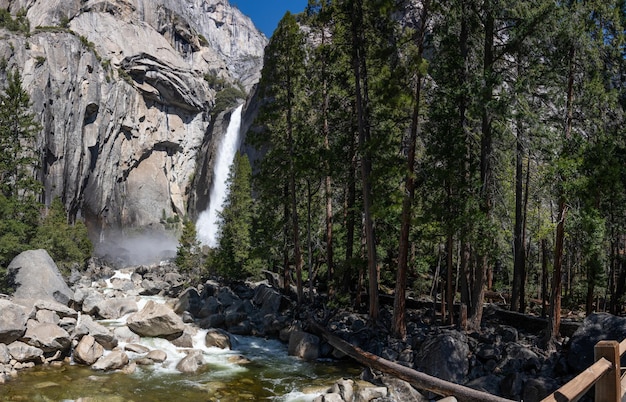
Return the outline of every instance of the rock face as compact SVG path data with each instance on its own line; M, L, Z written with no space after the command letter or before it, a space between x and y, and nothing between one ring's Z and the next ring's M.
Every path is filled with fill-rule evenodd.
M73 293L69 288L63 279L55 263L45 250L42 249L38 250L31 250L25 251L15 257L9 265L7 272L9 285L15 288L14 298L19 299L35 299L54 301L61 303L67 306L73 299Z
M161 218L196 213L188 209L190 183L196 169L197 153L203 143L212 143L221 133L213 133L213 109L218 88L204 77L235 86L240 83L248 92L259 79L266 39L241 12L224 0L54 0L42 2L28 0L0 1L15 15L21 9L26 9L32 32L30 36L2 31L5 40L0 42L0 58L7 61L8 70L18 68L22 73L24 86L30 94L35 116L40 116L43 132L38 140L44 160L43 169L46 201L61 195L72 215L85 217L98 229L137 227L162 229ZM214 158L203 156L202 160L211 167Z

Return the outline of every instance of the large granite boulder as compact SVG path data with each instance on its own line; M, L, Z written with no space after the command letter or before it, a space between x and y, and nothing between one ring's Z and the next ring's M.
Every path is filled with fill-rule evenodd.
M26 324L29 318L24 308L19 305L7 300L0 299L0 343L7 344L19 339L26 332Z
M190 350L186 356L175 366L177 370L183 373L193 373L197 371L205 362L201 351L197 350Z
M65 351L69 349L71 342L70 335L63 329L56 324L46 323L41 323L35 320L30 320L27 324L27 329L21 340L30 345L39 348L45 352Z
M567 356L567 362L572 372L578 373L587 369L594 361L594 348L597 343L602 340L614 340L620 343L626 336L626 318L616 316L606 313L594 313L585 318L582 324L573 335L569 344L569 350ZM623 356L621 362L622 366L626 365L626 356Z
M127 314L133 313L138 311L138 307L137 303L134 298L128 297L124 298L113 298L105 299L98 303L97 307L98 315L105 319L117 319Z
M293 331L289 337L288 352L289 356L295 356L309 361L317 359L319 356L319 347L320 341L318 336L301 331Z
M94 321L90 316L82 315L76 326L74 334L75 338L81 338L86 335L90 335L94 337L97 342L102 345L105 349L110 350L114 348L118 345L118 339L114 333L106 327Z
M416 355L414 361L414 367L417 370L444 380L460 384L464 383L469 370L469 346L466 336L460 332L456 331L447 331L425 341Z
M114 350L98 359L91 367L93 370L108 371L121 369L129 363L129 359L127 354L123 351L119 350Z
M38 299L55 301L67 306L73 299L73 293L65 282L56 264L49 255L46 250L41 249L37 250L30 250L22 252L12 260L7 269L8 285L16 290L12 297L22 299Z
M260 308L262 315L269 314L277 314L281 308L282 296L277 290L270 287L264 284L260 284L255 290L255 293L253 299L254 304L261 307Z
M161 337L171 339L177 338L183 333L185 326L181 318L175 314L173 310L164 304L160 304L150 300L140 312L135 313L128 317L127 322L128 327L134 332L141 336L152 337Z
M8 351L12 358L19 362L41 362L44 353L43 350L20 341L15 341L8 345Z
M230 336L226 331L219 329L211 328L213 329L209 329L205 337L205 343L206 347L215 347L223 349L231 349L232 345L231 341Z
M95 363L99 359L103 356L104 352L103 346L98 343L93 336L89 335L85 335L74 349L73 357L75 362L80 364L91 365Z

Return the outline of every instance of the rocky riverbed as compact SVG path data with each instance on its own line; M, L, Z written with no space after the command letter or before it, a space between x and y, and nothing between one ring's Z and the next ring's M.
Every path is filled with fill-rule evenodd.
M364 314L345 310L329 311L319 301L298 309L292 299L271 286L272 281L225 283L209 281L195 287L187 287L174 265L168 263L115 269L94 259L85 272L74 271L67 282L63 280L55 264L43 249L21 253L8 268L16 289L12 296L0 299L0 383L11 382L23 370L40 366L82 365L96 372L119 372L131 375L140 367L166 367L181 373L195 374L207 364L205 348L230 349L238 336L278 339L284 343L289 354L303 361L340 361L344 356L318 337L308 332L306 323L311 319L324 322L331 331L354 345L384 358L440 378L515 400L538 401L584 369L593 360L593 344L603 338L620 340L626 333L626 320L604 314L595 314L589 317L570 339L565 339L561 353L548 354L538 347L538 335L504 324L499 320L497 307L486 307L483 330L468 334L451 327L435 326L428 309L409 311L408 340L402 341L392 338L388 332L391 316L390 309L383 308L379 325L372 328ZM315 390L308 400L331 401L427 401L437 397L426 392L419 392L406 383L366 369L358 378L338 378L334 385L323 391ZM231 363L243 366L253 363L248 357L231 353L227 357ZM144 339L161 339L173 348L158 348L159 342L146 346Z

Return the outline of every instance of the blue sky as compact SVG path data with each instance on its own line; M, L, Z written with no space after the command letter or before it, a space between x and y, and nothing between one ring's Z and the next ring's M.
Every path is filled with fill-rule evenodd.
M275 29L278 23L282 18L287 10L294 14L302 12L305 8L308 2L307 0L230 0L230 3L238 8L245 14L250 17L256 26L269 38Z

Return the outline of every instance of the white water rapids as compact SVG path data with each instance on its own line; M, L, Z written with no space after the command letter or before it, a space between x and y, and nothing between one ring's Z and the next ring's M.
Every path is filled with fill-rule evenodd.
M197 236L199 241L203 244L213 248L217 247L217 237L219 229L219 215L222 210L225 201L228 195L228 176L236 153L240 146L241 140L240 130L243 105L241 105L232 112L230 121L226 133L218 147L216 160L214 164L213 176L208 208L199 215L196 225Z

